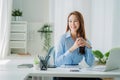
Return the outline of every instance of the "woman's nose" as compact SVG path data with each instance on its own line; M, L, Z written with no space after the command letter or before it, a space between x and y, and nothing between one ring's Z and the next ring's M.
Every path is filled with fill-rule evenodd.
M75 25L74 21L73 23L72 21L72 25Z

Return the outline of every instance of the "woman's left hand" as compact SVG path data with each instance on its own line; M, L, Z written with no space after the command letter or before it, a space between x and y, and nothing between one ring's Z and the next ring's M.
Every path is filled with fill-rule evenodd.
M86 47L91 48L91 46L86 40L81 37L79 39L79 44L81 47L88 46Z

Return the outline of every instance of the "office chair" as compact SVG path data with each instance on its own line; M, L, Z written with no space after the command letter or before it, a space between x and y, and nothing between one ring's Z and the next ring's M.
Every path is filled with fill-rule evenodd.
M55 53L54 46L49 49L51 50L49 50L47 55L46 54L46 58L48 56L50 56L49 60L48 61L48 67L51 68L55 68L56 67L55 64Z

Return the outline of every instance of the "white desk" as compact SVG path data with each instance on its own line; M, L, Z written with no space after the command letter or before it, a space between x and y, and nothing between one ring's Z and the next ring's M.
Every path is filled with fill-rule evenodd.
M29 75L29 71L32 71L28 68L23 68L21 69L17 68L17 65L25 63L31 63L32 61L32 59L27 59L29 58L25 59L22 58L18 59L14 59L0 60L0 80L24 80L26 77L28 73Z
M29 74L23 71L0 71L0 80L24 80L26 76L26 74Z
M90 71L89 71L81 72L83 71L77 72L70 72L69 70L61 69L47 69L49 70L45 71L34 70L29 73L30 76L37 76L41 77L39 76L43 77L47 77L45 76L52 77L93 77L108 78L114 78L114 80L120 80L120 70L117 70L106 72Z
M114 80L120 80L120 70L117 70L106 72L90 71L88 71L82 72L84 71L76 72L70 72L69 69L53 68L50 69L49 67L47 71L34 70L36 69L30 68L21 68L23 69L17 68L18 63L19 64L28 63L30 63L34 60L28 59L18 59L20 60L15 60L9 61L5 64L0 64L0 79L3 80L25 80L28 76L32 76L47 77L93 77L108 78L114 78Z

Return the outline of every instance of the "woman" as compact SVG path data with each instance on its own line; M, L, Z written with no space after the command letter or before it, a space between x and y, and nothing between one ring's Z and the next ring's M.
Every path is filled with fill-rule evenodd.
M92 48L89 41L87 40L85 32L84 21L83 17L81 13L77 11L73 11L75 12L71 12L68 17L67 22L67 27L66 32L67 33L63 34L55 48L55 65L59 67L59 66L67 64L79 64L83 59L84 58L85 58L85 62L91 67L94 63L94 57L92 53ZM58 78L56 79L63 80L77 80L75 79L80 80L97 80L94 78L95 79L91 78L93 79L88 78L90 79L86 78Z

